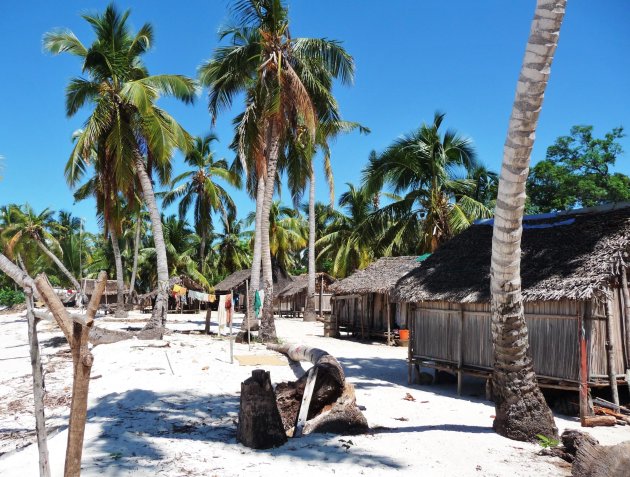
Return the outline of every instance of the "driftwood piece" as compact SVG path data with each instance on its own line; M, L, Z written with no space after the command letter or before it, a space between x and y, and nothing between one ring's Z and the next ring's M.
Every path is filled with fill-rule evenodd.
M572 476L577 477L624 477L628 476L630 467L630 441L621 443L613 446L605 446L599 445L598 441L589 435L576 431L565 431L562 436L562 440L567 452L574 455L572 471Z
M604 416L589 416L585 417L583 426L586 427L613 426L617 423L617 419L613 416L602 415Z
M237 441L248 447L258 449L266 449L280 446L287 442L287 438L277 406L275 394L271 382L269 372L262 370L254 370L251 377L241 384L240 406L237 430Z
M335 358L324 350L300 345L278 345L268 344L267 348L284 354L294 361L309 361L317 371L317 376L307 414L307 421L304 426L303 434L308 434L312 432L334 432L344 434L354 434L367 431L368 427L366 419L356 405L353 386L345 382L345 377L342 367ZM308 377L307 373L297 381L278 384L276 390L278 407L285 428L290 434L296 424Z

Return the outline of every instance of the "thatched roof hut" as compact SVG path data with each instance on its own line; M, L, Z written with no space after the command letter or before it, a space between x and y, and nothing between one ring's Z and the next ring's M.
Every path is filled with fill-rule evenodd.
M392 338L391 330L396 327L406 325L406 307L395 304L390 298L391 293L399 279L421 265L417 256L403 256L399 257L382 257L363 270L357 271L350 276L333 284L331 288L333 294L333 310L331 318L331 323L326 333L336 337L343 331L354 334L359 334L363 337L384 337L390 342Z
M418 267L417 256L402 256L398 257L384 257L380 258L363 270L359 270L348 277L337 282L330 287L335 295L352 294L380 293L382 294L387 293L394 288L399 279L412 270Z
M596 208L525 217L522 242L521 273L524 301L588 300L602 295L609 286L610 280L618 273L615 269L619 253L628 249L630 238L630 205L619 205L603 210ZM474 225L445 244L417 268L398 281L392 297L398 301L417 302L430 300L464 303L481 303L490 301L490 267L491 245L493 228L491 219Z
M251 276L251 269L246 269L244 270L236 271L214 286L215 291L220 294L229 293L231 290L235 292L244 293L245 285L246 281L250 280ZM287 286L294 278L274 262L272 273L274 289L274 295L277 296L278 292ZM261 283L263 282L261 273Z
M90 298L94 291L97 280L85 278L81 280L81 287L86 295ZM117 280L107 280L106 286L103 295L107 295L109 296L113 295L117 295ZM127 286L125 286L124 292L126 295L129 291Z
M590 386L616 386L617 381L623 382L625 370L630 368L630 293L627 287L627 269L630 265L630 203L525 217L523 223L521 271L525 318L528 326L530 350L539 385L577 390L581 383ZM410 329L410 365L452 369L460 378L464 372L491 377L493 362L490 297L490 267L492 246L493 220L485 220L478 223L443 245L419 267L402 277L392 292L393 299L408 306Z
M283 297L291 297L299 294L305 292L308 287L308 273L292 277L292 281L288 282L286 286L278 292L278 296ZM332 284L336 282L336 279L330 275L324 272L318 272L315 277L316 289L316 293L320 291L320 286L323 282L323 292L328 293Z
M279 300L277 312L282 316L300 316L304 311L306 306L308 283L308 273L294 277L277 294ZM315 277L315 291L316 295L315 304L315 312L320 315L331 311L330 300L331 296L330 287L337 279L324 272L318 272Z

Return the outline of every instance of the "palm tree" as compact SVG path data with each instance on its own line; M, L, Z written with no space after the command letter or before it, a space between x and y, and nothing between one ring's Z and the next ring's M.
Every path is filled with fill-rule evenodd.
M27 204L21 207L13 206L9 212L12 217L12 224L8 226L4 229L3 234L9 239L6 245L7 254L10 258L14 256L17 246L26 242L33 242L51 260L68 279L73 286L82 296L84 303L87 303L86 298L77 279L73 275L65 266L58 256L51 251L47 243L57 251L61 250L59 242L49 230L60 227L54 220L54 211L47 208L38 214L33 209L30 205Z
M216 268L219 270L220 274L227 274L250 267L252 258L249 243L252 237L252 233L247 231L243 231L243 222L236 219L236 214L231 212L226 216L221 216L223 229L222 233L215 233L213 249L217 256Z
M200 241L200 237L194 233L186 221L179 218L174 215L169 215L166 219L162 221L164 225L164 234L169 262L169 271L171 276L177 276L184 274L190 277L209 290L210 286L200 269L196 256Z
M235 211L234 203L229 193L220 185L215 182L216 177L239 189L241 185L240 176L230 169L225 159L216 160L210 144L218 138L213 134L209 134L204 137L196 137L194 147L185 157L185 162L195 168L181 174L172 180L171 189L163 196L163 206L167 206L180 198L179 211L180 219L184 219L192 204L194 209L194 223L196 232L201 238L199 252L200 263L204 264L206 243L212 232L212 214L218 212L225 216ZM177 182L184 182L178 186Z
M161 221L150 174L155 171L164 184L169 180L173 148L189 149L191 138L167 112L157 107L155 102L160 95L170 95L189 104L195 98L195 83L191 79L178 75L164 75L150 76L140 57L151 48L153 41L153 30L150 24L144 24L136 34L131 33L127 24L129 10L121 14L110 4L102 15L82 15L94 30L96 38L87 49L70 30L49 32L44 37L44 48L55 54L66 52L79 57L82 61L82 70L88 77L71 79L66 91L66 113L71 117L85 104L93 104L93 110L77 140L66 167L66 176L78 179L89 165L92 150L97 150L96 154L103 176L107 179L104 196L109 197L119 191L129 198L135 190L134 183L138 181L151 218L156 253L158 292L152 317L146 328L160 328L165 325L168 293L168 262Z
M521 254L522 221L526 195L525 189L535 132L566 6L566 0L538 0L517 86L503 157L493 231L491 269L492 325L494 360L495 419L493 425L496 432L511 439L532 441L538 433L551 438L558 435L552 414L538 386L529 352L528 335L521 292L520 264Z
M265 295L260 336L265 340L275 340L272 303L273 288L269 234L269 214L272 204L278 160L287 137L292 136L307 143L314 140L318 116L336 116L337 105L330 92L333 78L340 78L344 83L352 80L354 69L353 60L337 42L321 39L292 38L289 31L288 11L282 0L236 0L232 11L237 21L236 26L222 31L222 38L231 37L231 45L216 49L213 59L201 66L200 77L202 84L210 88L209 108L214 120L220 109L231 105L233 97L238 93L245 93L246 103L239 126L240 137L239 154L241 161L249 163L250 169L255 170L258 183L257 198L257 212L254 259L252 266L252 279L256 280L258 265L258 242L261 249Z
M457 177L462 171L467 175L478 166L475 152L470 140L460 136L454 131L448 130L442 134L439 130L445 115L437 112L431 125L424 124L417 130L398 139L380 155L373 154L364 172L364 186L374 194L388 184L393 190L392 202L379 210L370 220L372 226L381 229L386 221L391 224L388 231L383 237L384 252L389 255L394 248L406 244L413 244L410 253L432 252L444 242L467 227L476 219L491 216L491 211L481 203L471 197L475 190L475 182L470 179Z
M283 205L278 201L274 201L270 213L269 243L271 256L280 267L284 270L290 270L296 265L295 258L307 245L307 226L303 217L298 210ZM246 224L251 225L255 220L255 213L250 213L246 219Z
M331 272L335 276L340 278L348 275L356 269L361 269L369 265L378 251L376 247L378 236L373 236L362 232L368 219L377 209L377 202L374 195L364 188L358 188L347 182L348 190L341 195L339 201L339 207L345 210L345 214L340 211L333 211L331 221L322 237L316 241L316 245L321 248L318 256L320 260L328 257L333 263Z

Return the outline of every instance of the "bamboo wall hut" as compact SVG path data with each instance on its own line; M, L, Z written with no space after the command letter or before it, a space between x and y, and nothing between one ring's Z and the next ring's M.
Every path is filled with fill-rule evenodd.
M630 364L630 301L627 282L630 247L630 203L611 206L524 217L521 269L523 299L531 353L540 386L577 390L581 383L584 394L587 386L611 386L614 395L617 384L625 381ZM395 301L408 304L411 335L409 347L409 375L411 380L412 364L456 371L460 384L462 374L467 373L490 377L493 366L490 297L490 272L492 219L474 225L445 244L418 268L399 281L392 296Z
M338 337L341 331L364 337L384 337L391 341L391 329L398 327L405 327L407 322L406 303L394 303L390 298L390 293L399 279L421 265L416 256L404 256L400 257L382 257L363 270L357 271L350 276L331 285L332 297L332 310L330 328L330 334Z
M292 278L294 279L278 292L278 313L282 316L286 316L299 317L304 311L306 306L308 283L308 274L303 274ZM331 312L331 301L332 293L329 287L336 281L335 278L324 272L316 273L315 282L315 310L317 314L322 315Z
M239 308L244 309L246 304L246 295L251 279L251 269L236 271L214 286L215 292L219 295L226 294L231 292L239 295ZM285 288L294 278L274 262L272 273L274 290L274 307L278 307L279 303L278 296L279 291ZM262 285L262 275L260 282Z
M101 298L100 303L102 305L116 304L117 300L117 280L107 280L106 286ZM81 287L85 294L88 300L90 300L94 292L96 281L95 279L91 279L83 278L80 283ZM130 292L126 285L124 290L125 296Z

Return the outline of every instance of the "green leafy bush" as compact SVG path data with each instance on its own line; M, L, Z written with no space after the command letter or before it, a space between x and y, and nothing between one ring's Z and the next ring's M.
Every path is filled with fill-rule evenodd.
M0 306L12 306L15 304L25 303L25 298L23 291L16 291L12 289L8 288L2 288L0 291Z

